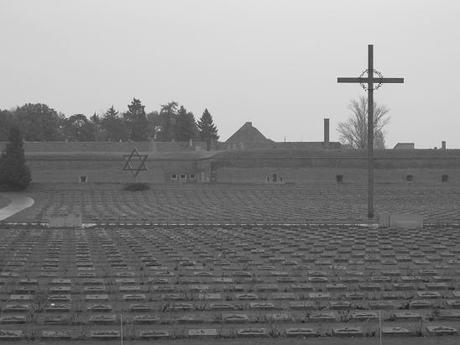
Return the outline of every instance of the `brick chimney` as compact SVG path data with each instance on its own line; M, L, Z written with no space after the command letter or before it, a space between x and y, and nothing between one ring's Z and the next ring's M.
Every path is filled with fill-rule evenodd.
M330 141L329 136L329 118L324 118L324 141L323 143L326 148L328 146Z

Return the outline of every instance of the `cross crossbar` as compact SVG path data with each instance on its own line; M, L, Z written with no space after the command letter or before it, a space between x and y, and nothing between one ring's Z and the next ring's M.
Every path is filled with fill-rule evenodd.
M337 78L337 83L370 83L368 82L375 83L404 83L404 78L369 78L372 80L368 80L370 79L366 77L341 77Z

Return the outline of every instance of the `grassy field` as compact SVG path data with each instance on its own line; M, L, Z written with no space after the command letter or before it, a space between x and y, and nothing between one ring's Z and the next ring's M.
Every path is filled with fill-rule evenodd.
M167 223L290 223L321 222L334 223L367 222L367 191L365 187L350 184L336 185L232 185L228 184L175 186L169 185L152 185L150 191L136 192L122 191L122 185L116 184L82 186L78 185L44 185L34 185L26 194L35 200L34 206L8 219L12 222L47 222L50 216L63 214L78 213L83 215L83 221L87 223L137 223L142 222ZM382 184L375 187L375 213L414 213L423 215L427 223L460 223L460 186L452 185Z

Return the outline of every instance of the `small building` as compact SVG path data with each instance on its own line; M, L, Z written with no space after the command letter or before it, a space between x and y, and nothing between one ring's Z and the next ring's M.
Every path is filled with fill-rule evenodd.
M397 143L394 147L393 149L396 150L414 150L415 148L415 143Z
M274 142L267 138L255 127L253 127L252 122L246 122L242 127L235 132L232 136L227 139L225 143L228 149L241 149L250 148L255 146L259 146L268 145Z

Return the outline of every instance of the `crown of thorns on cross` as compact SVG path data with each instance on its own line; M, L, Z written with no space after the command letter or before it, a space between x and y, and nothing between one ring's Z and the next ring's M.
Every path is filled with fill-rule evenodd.
M373 90L376 90L380 88L383 84L383 74L375 69L373 69L373 74L376 74L377 76L378 83L375 85L374 84ZM360 78L365 78L365 75L369 75L370 74L369 69L365 69L361 74L359 77ZM365 82L361 82L360 84L362 88L366 91L368 91L368 87L366 83Z
M144 155L139 154L137 148L134 148L132 152L131 153L127 155L123 155L125 162L123 169L123 171L130 171L133 175L135 178L140 172L141 171L146 171L147 169L145 163L148 156L148 155L144 154Z

